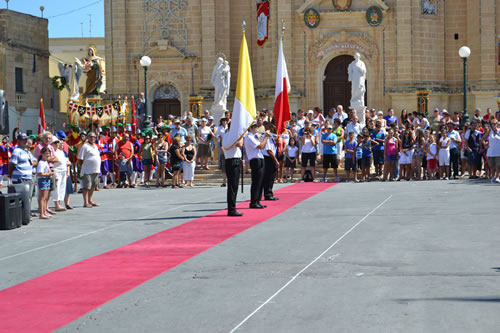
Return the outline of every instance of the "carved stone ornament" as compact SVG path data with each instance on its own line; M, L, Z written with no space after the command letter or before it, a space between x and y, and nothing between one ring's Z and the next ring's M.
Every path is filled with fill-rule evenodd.
M188 4L185 0L144 0L143 8L146 14L142 36L143 45L145 46L146 44L152 37L155 32L159 32L160 39L165 40L171 40L171 34L176 33L183 41L186 45L188 40L187 34L188 30L184 19L181 15L181 13Z
M333 5L337 11L346 11L350 9L351 8L352 0L333 0Z
M170 85L162 85L155 90L154 96L154 100L163 99L179 99L179 94L177 90L174 86Z
M347 32L344 31L340 32L323 34L319 40L316 40L310 49L310 57L315 61L320 62L324 59L332 54L351 54L353 55L357 52L361 54L365 59L371 59L378 54L378 47L376 42L368 33L362 32Z

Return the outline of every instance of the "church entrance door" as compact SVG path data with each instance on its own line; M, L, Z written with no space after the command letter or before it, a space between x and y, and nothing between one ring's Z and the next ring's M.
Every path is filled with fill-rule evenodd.
M347 70L350 63L354 61L354 57L347 55L342 55L336 57L329 62L325 70L323 86L324 110L326 115L330 109L338 105L342 105L346 111L350 105L351 93L351 82L348 81L348 74Z
M154 92L153 107L153 122L157 122L159 116L163 116L163 119L167 119L167 115L181 116L181 104L179 100L179 96L178 92L176 88L170 85L165 85L160 87Z

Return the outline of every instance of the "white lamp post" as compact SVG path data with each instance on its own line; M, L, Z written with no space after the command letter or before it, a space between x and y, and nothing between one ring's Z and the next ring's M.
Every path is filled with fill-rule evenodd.
M148 122L149 124L148 117L148 92L147 88L148 84L147 77L147 73L148 69L152 62L150 57L146 56L144 56L140 59L140 63L144 70L145 84L145 121L145 126Z
M471 52L470 48L466 46L462 46L459 50L459 56L463 59L464 77L464 105L463 107L462 126L467 123L469 122L469 116L467 112L467 60L471 53Z

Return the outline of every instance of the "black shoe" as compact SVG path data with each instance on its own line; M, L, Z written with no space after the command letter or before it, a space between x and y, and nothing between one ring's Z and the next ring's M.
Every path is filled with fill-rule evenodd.
M234 212L228 212L227 216L243 216L243 213L236 211L232 211Z
M223 185L222 183L220 187L226 187L226 184L224 182Z
M267 207L265 206L264 206L259 203L255 204L250 204L249 208L252 209L262 209Z
M279 200L279 198L272 196L274 197L268 197L263 200L267 201L274 201Z

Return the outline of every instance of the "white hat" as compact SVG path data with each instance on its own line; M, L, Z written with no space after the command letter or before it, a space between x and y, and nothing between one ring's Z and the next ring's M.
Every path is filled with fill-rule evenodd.
M312 110L308 110L307 114L314 114L314 111Z
M57 136L53 136L51 141L50 144L53 144L60 141L59 137L58 139Z

